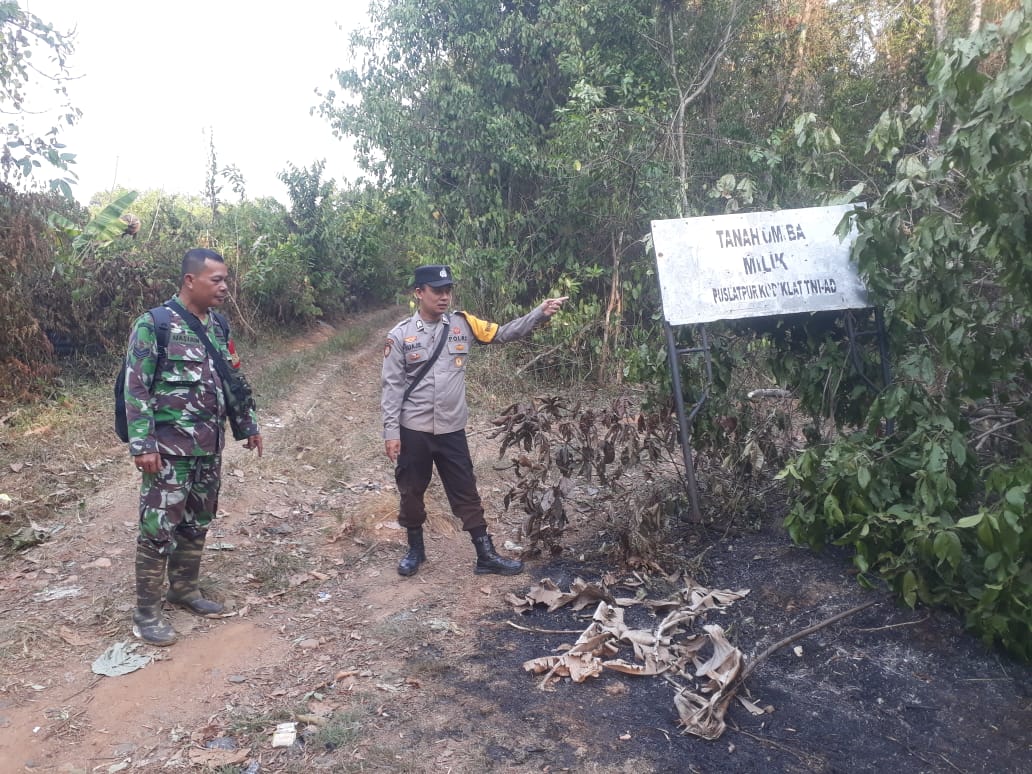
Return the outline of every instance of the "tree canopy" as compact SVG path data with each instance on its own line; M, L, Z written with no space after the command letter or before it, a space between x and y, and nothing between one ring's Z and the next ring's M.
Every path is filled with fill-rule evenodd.
M81 113L70 104L65 84L69 76L68 62L74 51L73 36L61 32L32 13L21 8L15 0L0 0L0 112L8 119L6 124L0 123L4 144L0 160L0 172L5 182L29 184L42 173L45 181L71 199L69 183L70 165L74 163L74 155L66 151L58 136L62 128L73 125ZM50 93L57 103L41 106L55 123L48 130L39 131L26 125L26 114L40 109L40 90Z

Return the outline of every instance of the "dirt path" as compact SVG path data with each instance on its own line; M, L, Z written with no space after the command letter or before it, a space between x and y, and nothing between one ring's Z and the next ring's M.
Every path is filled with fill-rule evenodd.
M72 510L54 514L62 528L53 540L19 555L0 577L0 607L7 621L2 667L4 690L0 697L0 771L81 771L158 768L171 762L217 765L235 759L232 751L197 749L228 730L257 726L270 733L277 719L289 720L306 699L346 671L346 695L367 686L386 695L413 687L400 665L407 654L429 643L409 638L410 620L430 620L429 638L456 640L452 656L471 646L458 633L475 627L482 608L525 581L472 577L472 548L440 507L444 494L431 488L430 562L417 577L402 583L393 570L403 542L397 525L393 475L379 439L378 389L381 335L374 336L361 349L324 364L298 387L284 404L262 412L266 457L261 461L234 446L226 451L220 517L209 537L209 550L202 573L237 615L211 622L174 609L168 613L182 640L170 649L139 648L155 659L147 667L117 678L94 676L90 663L112 643L129 640L127 622L132 606L132 565L138 479L128 464L116 467L95 493ZM368 323L385 330L397 312L375 314ZM115 445L104 452L117 457L124 449Z
M523 660L551 652L573 636L519 633L505 624L514 617L503 598L548 575L565 587L578 575L594 581L614 569L593 551L608 526L587 521L573 525L585 549L512 578L472 575L473 549L450 517L437 484L430 491L429 561L414 578L400 579L394 569L402 549L391 470L379 441L378 382L382 337L378 332L354 352L327 359L282 402L262 412L267 457L260 461L235 446L226 452L222 512L208 543L203 575L235 614L216 622L171 612L182 640L170 649L139 648L155 661L122 677L97 677L90 663L111 644L128 639L137 477L127 462L106 467L85 500L55 512L49 527L62 526L48 542L20 553L0 570L0 771L91 772L188 770L230 772L515 772L858 771L1023 771L1032 753L1032 673L978 646L945 614L880 607L803 643L803 650L778 655L750 684L754 699L772 711L759 718L733 710L732 729L717 743L679 735L669 684L617 675L544 693L521 667ZM686 558L713 541L697 571L714 586L753 588L753 594L721 620L748 653L864 598L839 557L813 555L789 545L778 529L734 535L676 534ZM511 516L497 519L503 483L491 466L496 448L486 436L488 414L478 411L471 426L471 441L497 544L516 536ZM582 630L583 614L537 610L522 622L540 630ZM272 731L282 722L296 722L303 740L288 748L272 748ZM396 314L393 310L360 321L374 331L386 330ZM114 444L101 453L117 459L125 449Z

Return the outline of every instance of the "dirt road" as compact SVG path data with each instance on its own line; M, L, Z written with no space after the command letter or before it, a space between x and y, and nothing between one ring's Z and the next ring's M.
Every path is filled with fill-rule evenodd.
M288 398L262 410L266 455L261 461L235 446L226 452L221 515L209 537L203 576L234 614L215 622L171 612L181 642L168 649L138 648L153 661L121 677L98 677L90 666L110 645L128 640L137 479L116 440L101 450L90 495L51 514L48 541L19 553L0 568L0 772L218 771L223 772L606 772L837 771L1020 772L1032 758L1032 670L984 649L943 612L897 610L886 602L771 658L750 684L752 699L768 712L755 717L736 705L727 734L714 743L679 734L670 685L661 679L608 674L580 685L565 681L548 693L520 667L524 660L551 652L585 624L571 610L516 616L504 599L547 575L566 588L577 575L594 582L605 576L660 592L664 580L626 573L595 551L608 526L586 518L572 528L573 550L552 563L532 562L526 575L509 578L473 575L473 549L450 517L440 488L431 489L428 563L411 579L396 576L404 536L397 526L393 475L379 439L378 379L384 331L397 313L394 309L362 319L372 332L365 344L300 375ZM772 517L761 530L741 532L674 531L672 554L704 558L693 566L711 585L751 589L751 594L719 620L747 654L865 598L840 555L817 556L788 544ZM492 467L497 451L487 434L490 407L477 407L470 435L482 490L492 507L496 544L516 537L515 518L499 508L504 482ZM276 725L294 722L301 736L291 747L272 747Z

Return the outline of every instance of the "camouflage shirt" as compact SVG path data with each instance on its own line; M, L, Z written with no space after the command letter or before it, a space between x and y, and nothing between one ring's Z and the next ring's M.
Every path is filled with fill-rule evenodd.
M171 309L169 339L161 372L155 376L158 355L156 336L152 317L148 312L136 319L130 336L126 359L125 398L130 454L135 455L158 452L165 455L184 456L214 455L223 449L225 437L224 421L229 411L220 378L204 346L180 315ZM204 327L212 343L230 360L230 343L224 339L225 334L210 313ZM259 434L255 412L248 409L244 415L236 418L247 436Z
M465 393L465 374L467 361L473 344L503 343L527 336L546 318L541 304L526 315L503 325L482 320L464 312L446 313L438 323L423 322L418 312L402 321L389 332L385 345L381 379L382 389L381 404L384 440L400 439L400 427L436 434L455 432L465 427L468 415ZM416 373L432 355L441 335L448 337L438 359L411 393L407 401L403 400L404 392Z

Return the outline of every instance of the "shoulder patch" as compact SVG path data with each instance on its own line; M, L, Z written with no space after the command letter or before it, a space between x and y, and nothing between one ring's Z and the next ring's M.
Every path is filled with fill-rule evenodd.
M465 320L470 327L474 337L478 342L486 344L492 342L496 335L498 330L498 324L480 319L466 312L458 312Z
M384 353L383 355L385 359L391 354L393 342L392 339L388 337L385 344L384 349Z
M231 364L234 369L239 369L241 365L241 360L235 349L235 344L233 340L229 339L227 347L230 354L230 360Z

